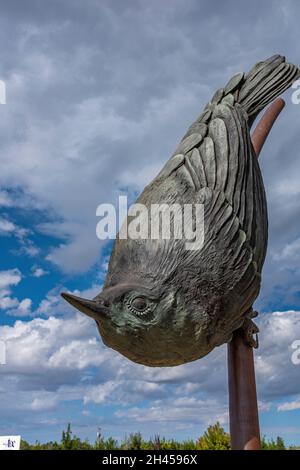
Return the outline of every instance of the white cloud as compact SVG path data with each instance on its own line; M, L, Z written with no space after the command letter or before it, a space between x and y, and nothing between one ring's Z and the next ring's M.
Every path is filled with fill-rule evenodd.
M42 376L46 371L54 370L56 371L77 370L81 370L90 366L100 366L105 360L109 354L109 350L104 350L94 336L96 333L92 323L82 315L77 314L68 319L50 317L45 320L38 318L28 322L16 321L13 327L6 326L0 327L1 339L6 342L7 352L7 368L2 372L35 373L37 365L39 372ZM46 375L44 379L48 382Z
M0 218L0 234L5 235L12 234L22 240L23 238L27 236L30 232L29 230L18 226L9 220L5 218Z
M86 404L90 402L97 403L95 404L100 404L111 403L112 401L112 393L119 387L120 383L121 382L115 381L109 381L104 384L93 387L90 388L84 397L84 403Z
M280 253L278 253L274 254L274 258L279 261L284 260L286 260L299 261L300 257L300 238L297 238L297 239L290 243L285 246Z
M91 366L100 366L106 358L106 354L101 355L99 351L99 342L95 338L91 338L86 341L77 340L73 340L69 343L61 346L59 350L55 351L48 360L48 365L54 368L77 369L81 370Z
M37 310L37 315L47 315L51 314L54 310L53 309L58 306L56 305L61 301L56 296L49 294L48 294L46 299L43 299L40 304Z
M59 401L58 397L53 395L53 393L42 392L39 396L40 397L35 397L30 404L30 406L31 410L36 412L36 411L40 412L41 411L50 410L56 407Z
M8 287L17 285L21 281L22 277L21 273L19 269L15 268L16 269L12 269L4 271L0 271L0 289Z
M17 249L12 250L13 253L18 254L25 254L29 256L35 256L39 253L39 249L35 246L33 242L28 238L31 233L31 230L20 227L10 220L8 218L0 217L0 236L14 236L18 240L19 246ZM1 193L0 195L0 207L1 205Z
M298 400L296 401L286 402L279 405L277 408L278 411L291 411L295 410L300 409L300 400Z
M37 256L40 252L40 248L36 246L29 240L28 239L26 244L25 242L20 249L19 252L19 253L23 253L29 256L29 257L33 257Z
M11 269L13 270L0 271L0 309L4 310L16 307L19 303L18 299L11 297L11 286L17 285L21 280L22 276L20 271L17 269Z
M9 207L13 206L13 202L10 196L7 191L0 190L0 207Z
M29 316L31 312L31 307L32 303L31 299L27 298L25 298L19 302L17 309L9 313L12 315L17 316Z
M1 218L0 221L0 233L4 234L7 233L11 233L15 231L16 227L13 223L5 219Z
M170 429L170 426L177 428L178 426L188 428L192 425L207 425L212 424L218 421L222 424L228 424L228 413L226 409L226 404L216 400L211 399L199 400L191 399L188 397L183 397L180 401L170 399L154 402L152 406L146 408L136 407L124 410L120 410L115 413L117 417L132 421L138 423L151 423L157 425L159 423Z
M114 351L105 347L100 340L94 322L83 315L75 313L65 305L65 313L69 312L67 316L61 317L35 318L27 322L17 320L14 325L0 327L0 339L6 342L7 364L2 370L0 389L6 390L6 397L0 408L11 419L17 411L20 418L29 411L34 415L56 412L64 403L76 400L88 418L90 407L114 406L116 410L113 417L114 429L120 429L123 433L141 429L144 433L157 432L158 426L161 433L168 435L181 430L200 434L206 426L218 420L224 425L228 425L227 381L226 372L226 346L218 348L202 360L175 368L150 368L132 363ZM257 319L260 327L260 348L255 354L259 404L260 413L268 413L275 406L279 412L297 408L299 400L293 398L298 394L299 370L291 363L292 342L300 336L300 312L288 311L262 315ZM57 310L59 303L54 293L49 296L53 314ZM98 289L94 287L83 295L92 296ZM7 404L10 398L14 406Z
M172 368L153 369L134 364L103 345L99 339L94 322L80 314L74 314L70 317L60 318L50 317L46 319L36 318L28 322L18 321L12 326L0 326L0 337L5 342L7 350L7 365L3 369L2 380L6 377L15 377L14 386L18 388L10 391L15 395L25 393L29 384L32 391L31 410L37 412L47 408L55 408L64 400L80 399L87 408L90 404L106 406L110 404L121 407L116 411L116 419L123 421L129 418L134 422L167 423L171 421L177 426L206 424L218 420L227 424L227 406L226 347L218 348L204 359L183 366ZM263 315L259 319L261 343L260 348L256 354L256 366L260 412L268 412L275 403L279 411L296 408L298 401L279 403L283 395L292 397L298 392L299 370L291 363L292 342L300 333L300 312L289 311ZM39 395L49 387L53 389L50 395ZM146 401L149 405L140 407L139 403ZM19 405L26 407L24 399ZM126 404L132 406L128 409L123 409Z
M0 309L5 310L11 309L18 306L19 302L18 299L14 298L10 296L10 291L1 291L0 289Z
M20 301L16 298L12 296L12 288L20 283L22 279L22 274L18 268L17 268L4 271L0 271L0 309L6 310L9 315L18 316L26 316L31 314L31 307L32 301L28 298L23 299Z
M48 272L42 268L38 267L35 267L31 270L33 271L32 273L33 277L39 278L47 274L48 274Z

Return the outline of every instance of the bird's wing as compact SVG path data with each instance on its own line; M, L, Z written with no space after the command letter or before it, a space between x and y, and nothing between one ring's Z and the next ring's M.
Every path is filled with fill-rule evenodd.
M230 93L226 95L216 94L208 112L204 113L191 127L181 142L174 155L161 172L161 176L174 178L194 193L194 201L203 201L205 208L205 217L204 224L205 234L204 245L199 254L199 265L205 265L215 279L221 274L226 281L230 278L232 286L242 281L241 288L249 291L249 286L260 274L265 256L267 241L267 213L264 188L259 167L250 138L247 115L241 106L235 102L234 96ZM195 252L187 256L195 256ZM222 279L218 278L221 285Z
M276 55L255 65L247 75L241 73L234 76L225 87L218 90L194 124L190 127L173 156L167 163L161 173L163 177L173 176L179 183L178 194L182 193L183 185L196 195L202 193L205 204L205 230L206 240L200 254L208 268L212 269L218 263L226 263L218 271L231 272L239 275L243 272L249 272L249 265L258 276L261 271L266 253L267 237L267 210L264 189L260 170L250 138L250 128L257 114L274 99L291 86L295 79L300 76L300 71L297 66L287 63L284 56ZM221 253L222 259L216 260L217 253ZM209 265L210 257L214 261Z
M208 113L204 113L190 128L176 150L172 158L167 162L160 175L165 177L175 175L196 192L211 194L211 202L206 217L212 222L222 224L222 207L228 206L227 213L232 212L230 219L235 216L239 223L239 228L245 232L247 242L254 248L257 247L257 223L260 232L267 233L267 220L265 194L260 170L250 137L247 114L239 104L234 102L233 94L229 94L213 106ZM261 253L257 253L257 263L262 265L264 248ZM205 187L209 191L203 191Z

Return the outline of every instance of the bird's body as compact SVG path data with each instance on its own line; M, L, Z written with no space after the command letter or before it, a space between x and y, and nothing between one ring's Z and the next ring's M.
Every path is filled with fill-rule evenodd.
M201 249L186 250L186 239L116 239L103 292L92 301L87 301L66 295L68 301L95 319L105 344L115 349L133 361L151 366L172 366L195 360L208 354L214 347L230 341L233 332L242 325L247 318L251 318L252 306L259 293L262 269L266 253L268 230L267 209L264 187L259 166L251 141L250 128L257 114L269 103L292 84L299 74L298 68L285 62L283 57L275 56L256 65L248 75L238 74L222 89L218 90L201 115L189 129L173 155L160 173L144 190L136 202L150 208L155 204L204 205L204 242Z

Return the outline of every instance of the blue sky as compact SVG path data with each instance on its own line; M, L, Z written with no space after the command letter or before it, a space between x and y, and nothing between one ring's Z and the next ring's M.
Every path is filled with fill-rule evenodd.
M0 79L6 83L7 103L0 106L0 261L0 337L7 347L7 364L0 366L0 434L19 433L30 441L58 438L69 421L80 437L95 438L99 426L105 435L121 438L127 433L140 430L146 437L158 434L180 438L199 436L207 426L218 420L228 428L227 404L226 347L219 348L201 361L171 369L151 369L131 363L103 345L99 339L92 320L82 317L62 302L58 294L63 290L76 291L91 297L100 291L112 245L96 239L96 207L103 202L116 202L119 194L137 194L156 174L173 151L188 126L199 114L216 89L227 82L234 73L247 70L256 62L276 53L284 53L291 62L300 64L298 24L300 6L298 1L213 2L201 0L139 1L53 0L48 2L12 0L1 5L0 32ZM269 204L270 240L261 295L256 305L260 312L260 349L255 353L262 433L270 437L282 435L288 443L300 443L300 398L299 367L291 362L292 342L300 338L299 176L300 168L299 136L300 106L291 103L292 90L285 95L287 105L260 157Z

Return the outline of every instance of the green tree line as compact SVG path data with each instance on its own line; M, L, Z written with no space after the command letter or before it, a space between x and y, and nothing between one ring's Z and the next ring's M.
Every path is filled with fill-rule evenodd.
M230 435L223 429L218 421L216 424L209 426L203 435L196 440L191 439L180 442L173 439L167 439L158 435L149 440L144 440L140 432L127 435L120 443L111 437L105 438L100 431L94 443L91 443L87 440L82 440L74 434L71 428L71 424L68 424L67 429L62 432L62 436L60 442L52 441L45 443L36 442L35 444L30 444L24 440L21 441L21 450L118 450L212 450L230 450ZM275 440L268 440L264 437L262 440L262 450L285 450L286 448L283 438L279 437Z

